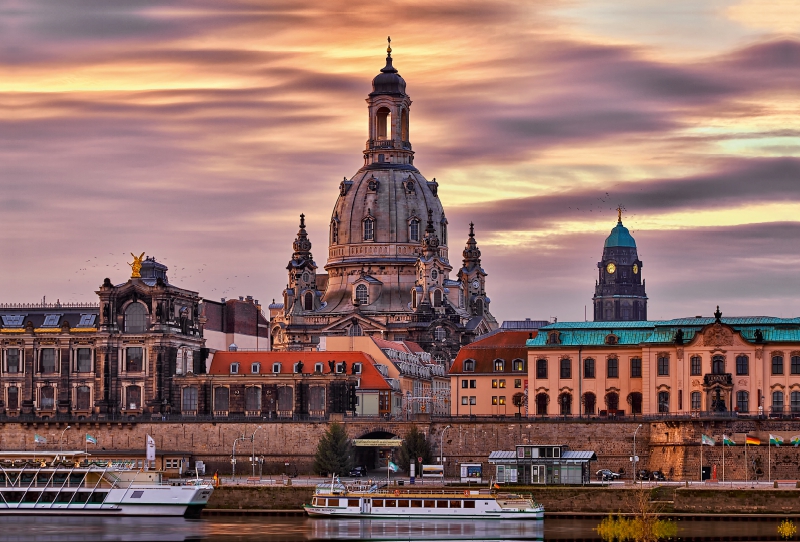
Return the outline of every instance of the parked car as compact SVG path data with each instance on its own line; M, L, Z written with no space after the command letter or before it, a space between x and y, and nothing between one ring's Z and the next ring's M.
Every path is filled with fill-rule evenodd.
M650 480L651 474L650 470L644 469L640 469L637 474L637 480L645 481Z
M658 470L651 472L650 479L654 481L666 481L666 477L662 471Z
M350 471L349 474L350 477L364 477L366 474L366 469L365 467L357 466Z
M620 473L614 472L608 469L601 469L596 472L597 480L607 481L611 481L619 479L622 475Z

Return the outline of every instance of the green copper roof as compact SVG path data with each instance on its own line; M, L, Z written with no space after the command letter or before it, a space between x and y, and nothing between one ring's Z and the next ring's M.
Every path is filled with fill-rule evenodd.
M622 225L621 219L612 230L610 235L606 238L604 246L605 248L616 247L629 247L636 248L635 240L633 238L630 234L628 229Z

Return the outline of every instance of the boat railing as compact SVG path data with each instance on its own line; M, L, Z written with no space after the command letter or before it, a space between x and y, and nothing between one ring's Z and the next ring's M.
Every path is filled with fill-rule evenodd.
M452 496L459 496L490 495L491 491L487 489L464 489L460 490L450 489L423 489L410 488L406 489L378 489L368 492L372 495L388 495L392 496L409 495L438 495L451 497Z

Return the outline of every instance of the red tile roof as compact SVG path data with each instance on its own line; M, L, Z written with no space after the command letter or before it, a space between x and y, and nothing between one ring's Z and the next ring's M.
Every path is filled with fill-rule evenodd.
M232 363L240 363L240 369L239 376L260 377L272 375L273 363L280 363L280 374L292 374L295 364L299 361L303 362L302 374L313 374L316 363L323 363L323 374L328 374L329 368L328 362L332 360L337 363L346 362L349 374L354 363L361 363L361 374L357 376L361 379L360 388L371 390L390 390L391 387L375 367L375 361L370 355L363 352L348 351L300 352L241 352L219 351L214 354L209 371L209 375L230 375L230 367ZM250 369L252 363L261 363L261 369L259 374L251 374Z
M494 360L499 359L506 361L504 372L512 373L512 360L521 358L524 362L524 372L527 373L527 349L525 345L527 340L532 337L536 337L537 331L499 331L461 348L453 364L450 369L449 374L463 374L463 362L468 359L475 360L475 371L470 373L494 373Z

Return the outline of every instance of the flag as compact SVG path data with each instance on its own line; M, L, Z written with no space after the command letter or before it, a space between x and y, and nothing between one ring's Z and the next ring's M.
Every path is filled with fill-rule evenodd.
M97 439L89 434L87 432L86 437L86 443L90 443L94 445L97 445Z
M399 471L399 467L396 464L391 461L389 461L388 466L389 470L390 470L393 472L397 472Z
M712 438L705 435L701 435L701 445L705 445L714 446L716 441Z
M731 446L736 445L736 443L726 435L723 435L723 445Z
M746 444L749 445L760 445L761 442L759 438L747 435L746 438Z
M769 437L769 444L778 447L784 442L783 437L770 434Z
M796 446L800 445L800 435L796 435L796 436L791 437L790 442L793 446L798 447Z
M155 461L156 449L155 442L153 438L149 435L147 435L146 440L147 443L146 448L146 457L147 461Z
M47 443L47 439L38 434L35 434L34 441L37 444L45 444Z

